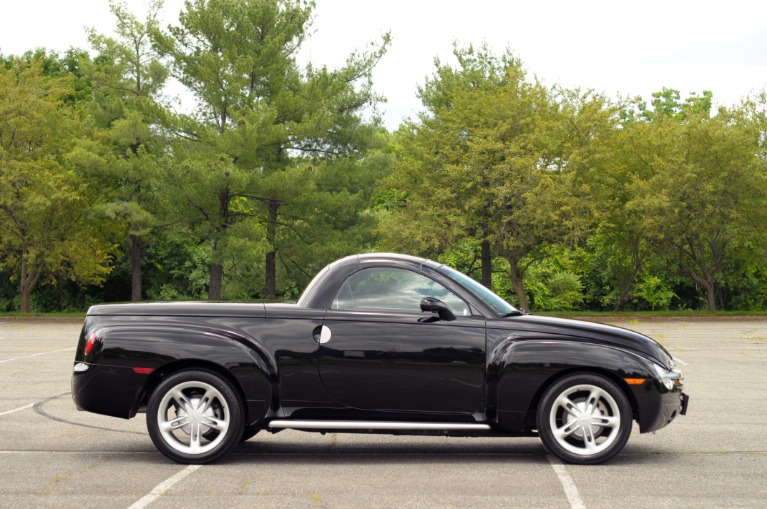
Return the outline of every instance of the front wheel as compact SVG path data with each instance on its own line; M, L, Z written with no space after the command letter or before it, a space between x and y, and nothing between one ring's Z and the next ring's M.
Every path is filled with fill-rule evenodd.
M170 376L160 384L152 394L147 409L147 428L153 442L159 451L169 458L179 463L192 464L210 463L228 452L239 443L243 432L244 414L241 400L229 383L212 371L195 369L181 371Z
M606 461L620 452L625 445L631 432L632 420L631 406L625 394L615 383L600 375L583 373L568 376L556 382L544 393L537 411L537 422L541 440L555 455L567 462L579 464L594 464Z

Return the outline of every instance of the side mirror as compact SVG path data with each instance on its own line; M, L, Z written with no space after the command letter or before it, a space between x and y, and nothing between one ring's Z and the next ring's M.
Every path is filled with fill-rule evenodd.
M455 320L456 318L454 314L445 303L438 299L431 297L423 297L420 302L421 311L438 313L440 319L447 321Z

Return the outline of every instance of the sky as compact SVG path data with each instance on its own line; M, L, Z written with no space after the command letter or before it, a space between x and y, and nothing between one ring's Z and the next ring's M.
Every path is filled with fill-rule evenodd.
M718 105L736 105L744 96L767 88L767 1L663 0L558 1L534 0L316 0L313 34L304 44L302 57L316 65L341 66L352 51L364 49L369 42L380 41L382 34L390 31L393 43L374 73L375 89L388 99L381 107L385 124L392 131L406 118L413 118L421 108L416 89L432 74L435 56L450 64L454 42L461 46L486 44L498 55L510 48L522 61L529 74L536 76L546 84L597 90L613 98L640 96L646 99L664 87L680 90L684 96L691 91L711 90ZM111 34L115 25L106 0L0 0L0 54L19 54L38 47L60 51L73 47L89 49L83 27L90 27L101 33ZM164 0L163 25L175 23L184 0ZM124 0L130 10L141 19L146 11L145 0Z

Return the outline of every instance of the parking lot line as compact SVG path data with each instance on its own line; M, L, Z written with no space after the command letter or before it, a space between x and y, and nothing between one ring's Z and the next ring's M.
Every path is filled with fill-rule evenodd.
M547 454L547 457L555 472L559 481L562 486L571 508L572 509L586 509L586 507L580 496L577 488L573 480L568 473L564 465L551 454Z
M689 363L677 357L674 357L674 360L679 363L685 366L689 365Z
M24 410L33 407L36 403L32 403L18 408L3 412L0 412L0 416L8 415L9 414Z
M133 504L127 509L143 509L161 496L174 485L201 467L201 465L189 465L184 469L154 487L149 493Z
M44 355L63 352L76 350L76 347L73 347L54 351L42 352L34 354L23 356L7 359L0 360L0 364L9 362L17 360L29 358Z

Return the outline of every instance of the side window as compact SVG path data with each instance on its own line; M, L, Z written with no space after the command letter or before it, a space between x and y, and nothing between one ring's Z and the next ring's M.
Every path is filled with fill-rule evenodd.
M441 300L458 316L469 316L470 312L468 305L456 295L438 283L420 274L406 270L390 268L372 268L359 271L348 277L341 287L332 304L332 309L417 313L421 314L420 301L423 297L433 297Z

